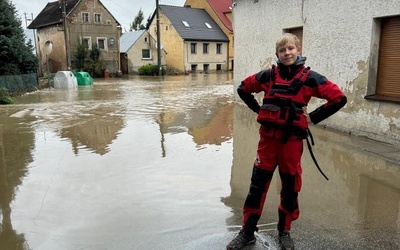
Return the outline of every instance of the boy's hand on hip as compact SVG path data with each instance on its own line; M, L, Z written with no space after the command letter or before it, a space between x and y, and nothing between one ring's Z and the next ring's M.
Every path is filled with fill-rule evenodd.
M309 115L307 111L307 107L303 107L302 110L303 110L303 114L306 118L308 123L311 123L312 122Z

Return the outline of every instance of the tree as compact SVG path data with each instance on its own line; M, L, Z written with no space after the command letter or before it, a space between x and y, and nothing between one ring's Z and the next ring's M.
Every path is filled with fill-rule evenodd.
M78 70L82 71L85 66L85 62L88 55L88 45L84 43L78 39L78 44L77 51L75 55L76 62L76 66Z
M85 61L84 71L89 72L91 76L96 77L101 77L103 76L106 69L104 61L101 58L101 51L98 47L97 44L93 43L92 45L92 49L88 51L88 55L89 57L87 61L86 63Z
M148 16L150 17L148 17L145 29L148 30L150 27L152 19L151 20L151 15Z
M14 5L5 0L0 0L0 71L0 75L13 75L34 73L37 72L38 62L37 58L33 53L33 46L31 40L25 43L25 36L21 21L17 15L17 12Z
M137 15L132 23L130 27L130 31L136 30L134 31L141 30L145 30L146 28L142 23L144 19L144 16L142 10L140 9Z

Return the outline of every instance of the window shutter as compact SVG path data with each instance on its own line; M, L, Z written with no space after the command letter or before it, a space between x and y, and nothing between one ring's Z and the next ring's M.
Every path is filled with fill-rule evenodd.
M381 96L396 97L400 98L400 16L396 16L382 19L381 26L381 32L379 54L377 79L376 94Z

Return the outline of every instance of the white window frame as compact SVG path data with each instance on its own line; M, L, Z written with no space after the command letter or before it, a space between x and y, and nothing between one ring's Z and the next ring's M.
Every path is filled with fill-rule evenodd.
M191 54L197 54L197 43L190 43L190 46Z
M216 54L222 54L222 43L217 43L216 46Z
M82 19L82 23L90 23L90 19L89 12L82 12L81 15ZM87 17L87 20L84 18Z
M209 45L211 44L207 43L203 43L203 54L209 54Z
M88 41L88 49L90 49L91 51L92 47L91 37L87 37L85 36L81 38L81 41L83 45L83 41L86 40Z
M100 13L95 13L94 16L94 23L101 24L102 22L102 14ZM98 18L100 20L97 20L97 16Z
M149 49L142 49L142 59L147 60L152 59L151 50ZM144 57L143 56L143 51L145 51L145 50L149 51L149 57L148 58Z
M100 50L104 50L106 51L108 50L108 46L107 39L106 37L97 37L97 43L98 47ZM99 44L99 40L104 40L104 48L100 48Z

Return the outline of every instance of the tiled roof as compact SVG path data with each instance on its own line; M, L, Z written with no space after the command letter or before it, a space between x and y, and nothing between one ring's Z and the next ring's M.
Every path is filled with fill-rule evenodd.
M61 23L62 23L63 19L61 5L58 0L53 2L49 2L45 7L39 14L31 23L27 28L30 29L36 29L38 28L56 24ZM66 11L67 15L71 12L80 1L81 0L65 0L66 2Z
M232 24L225 14L226 13L230 13L231 11L230 7L232 6L232 0L207 0L218 16L227 28L231 31L233 31Z
M204 9L197 9L193 8L172 6L164 5L160 5L160 9L168 18L181 37L186 40L193 40L216 41L230 41L227 37L215 22L210 16ZM184 20L190 27L186 27L183 22ZM207 22L212 28L208 28L206 25Z
M142 35L142 34L147 31L144 30L138 30L140 31L136 31L123 33L120 39L120 53L127 53L129 50L136 42Z

